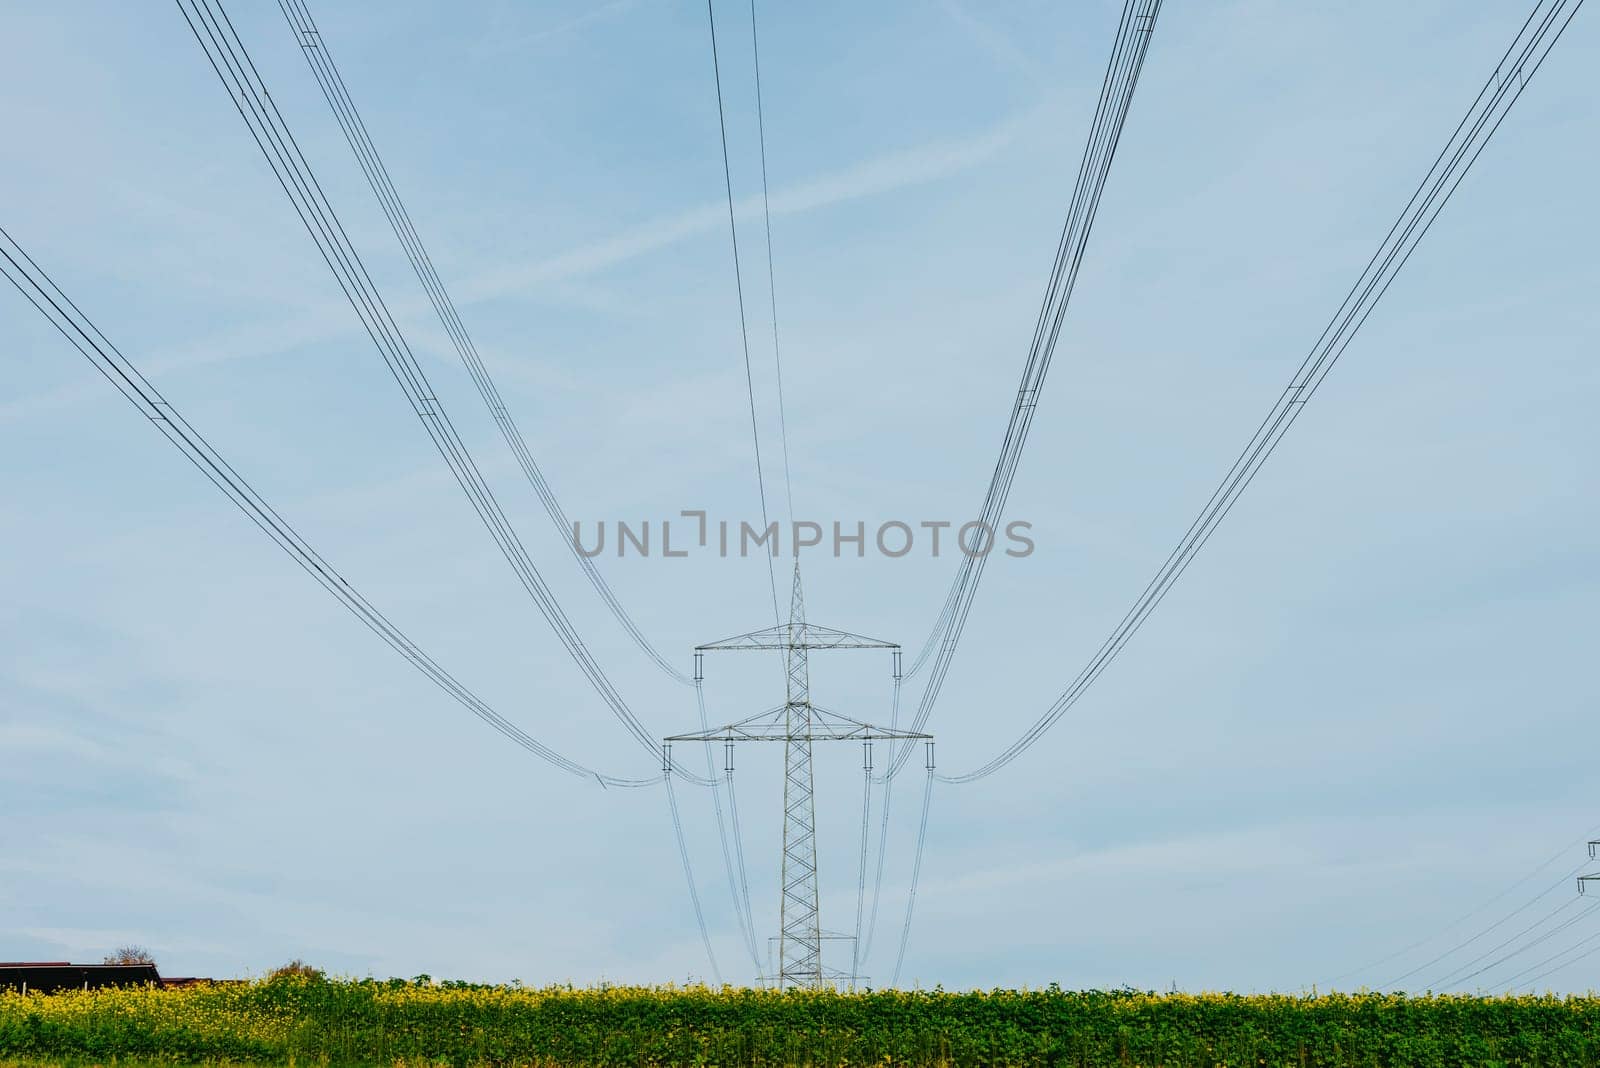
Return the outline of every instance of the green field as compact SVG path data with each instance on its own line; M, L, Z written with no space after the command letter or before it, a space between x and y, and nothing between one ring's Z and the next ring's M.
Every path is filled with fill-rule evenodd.
M1600 998L1343 995L1302 996L1060 991L791 993L729 988L534 988L401 981L335 981L297 978L166 991L142 988L43 995L0 994L0 1064L223 1063L373 1065L818 1065L1303 1066L1590 1066L1600 1064Z

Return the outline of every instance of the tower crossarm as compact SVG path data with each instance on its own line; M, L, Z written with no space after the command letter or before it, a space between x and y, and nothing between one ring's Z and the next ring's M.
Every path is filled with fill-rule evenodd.
M852 719L812 704L812 717L800 733L789 733L793 726L785 721L784 708L774 709L731 724L665 737L665 742L756 741L779 742L800 738L815 741L932 740L931 734L886 727Z
M899 644L831 628L798 621L784 625L765 628L697 646L696 652L743 650L838 649L880 649L899 650Z

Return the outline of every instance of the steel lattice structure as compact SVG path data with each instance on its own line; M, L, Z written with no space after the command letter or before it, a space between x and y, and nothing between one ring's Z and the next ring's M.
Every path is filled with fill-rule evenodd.
M821 954L822 933L819 914L812 745L814 741L929 740L931 735L876 726L821 709L810 700L809 655L812 650L881 649L892 651L897 676L900 662L899 644L808 623L798 560L793 571L790 611L788 622L696 647L696 678L700 678L703 653L714 651L772 650L783 653L786 677L784 705L733 723L701 731L668 736L663 742L712 742L765 741L785 744L781 891L776 980L781 987L822 985L825 977Z

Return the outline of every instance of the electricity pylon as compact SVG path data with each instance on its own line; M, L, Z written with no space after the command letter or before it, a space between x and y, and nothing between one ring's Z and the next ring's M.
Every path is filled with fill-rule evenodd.
M1589 882L1600 882L1600 872L1579 875L1577 879L1578 892L1583 895ZM1600 856L1600 840L1592 840L1587 843L1589 856L1592 861Z
M876 726L844 717L813 704L809 692L809 655L812 650L885 649L892 651L896 680L900 674L901 651L898 644L807 623L798 559L794 567L789 622L697 646L695 680L702 679L702 659L705 652L739 650L775 650L783 653L786 676L784 705L725 726L667 737L664 743L721 741L730 747L739 740L785 743L781 887L777 982L780 987L822 985L824 978L821 955L822 932L819 919L812 742L931 739L931 735Z

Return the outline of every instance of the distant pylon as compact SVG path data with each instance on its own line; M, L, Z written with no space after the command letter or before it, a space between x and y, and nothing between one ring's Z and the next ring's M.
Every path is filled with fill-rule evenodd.
M819 916L812 744L816 740L929 739L928 734L878 727L827 711L812 704L809 681L809 652L814 649L887 649L894 652L897 671L899 645L807 623L798 560L793 573L789 620L783 624L696 647L697 656L711 650L780 650L784 655L786 678L785 704L780 708L710 730L670 736L665 742L686 741L782 741L785 747L780 914L776 979L780 986L821 986L825 978L821 950L823 938Z
M1577 879L1578 892L1583 895L1589 882L1600 882L1600 872L1579 875ZM1600 840L1592 840L1587 843L1589 856L1592 861L1600 856Z

